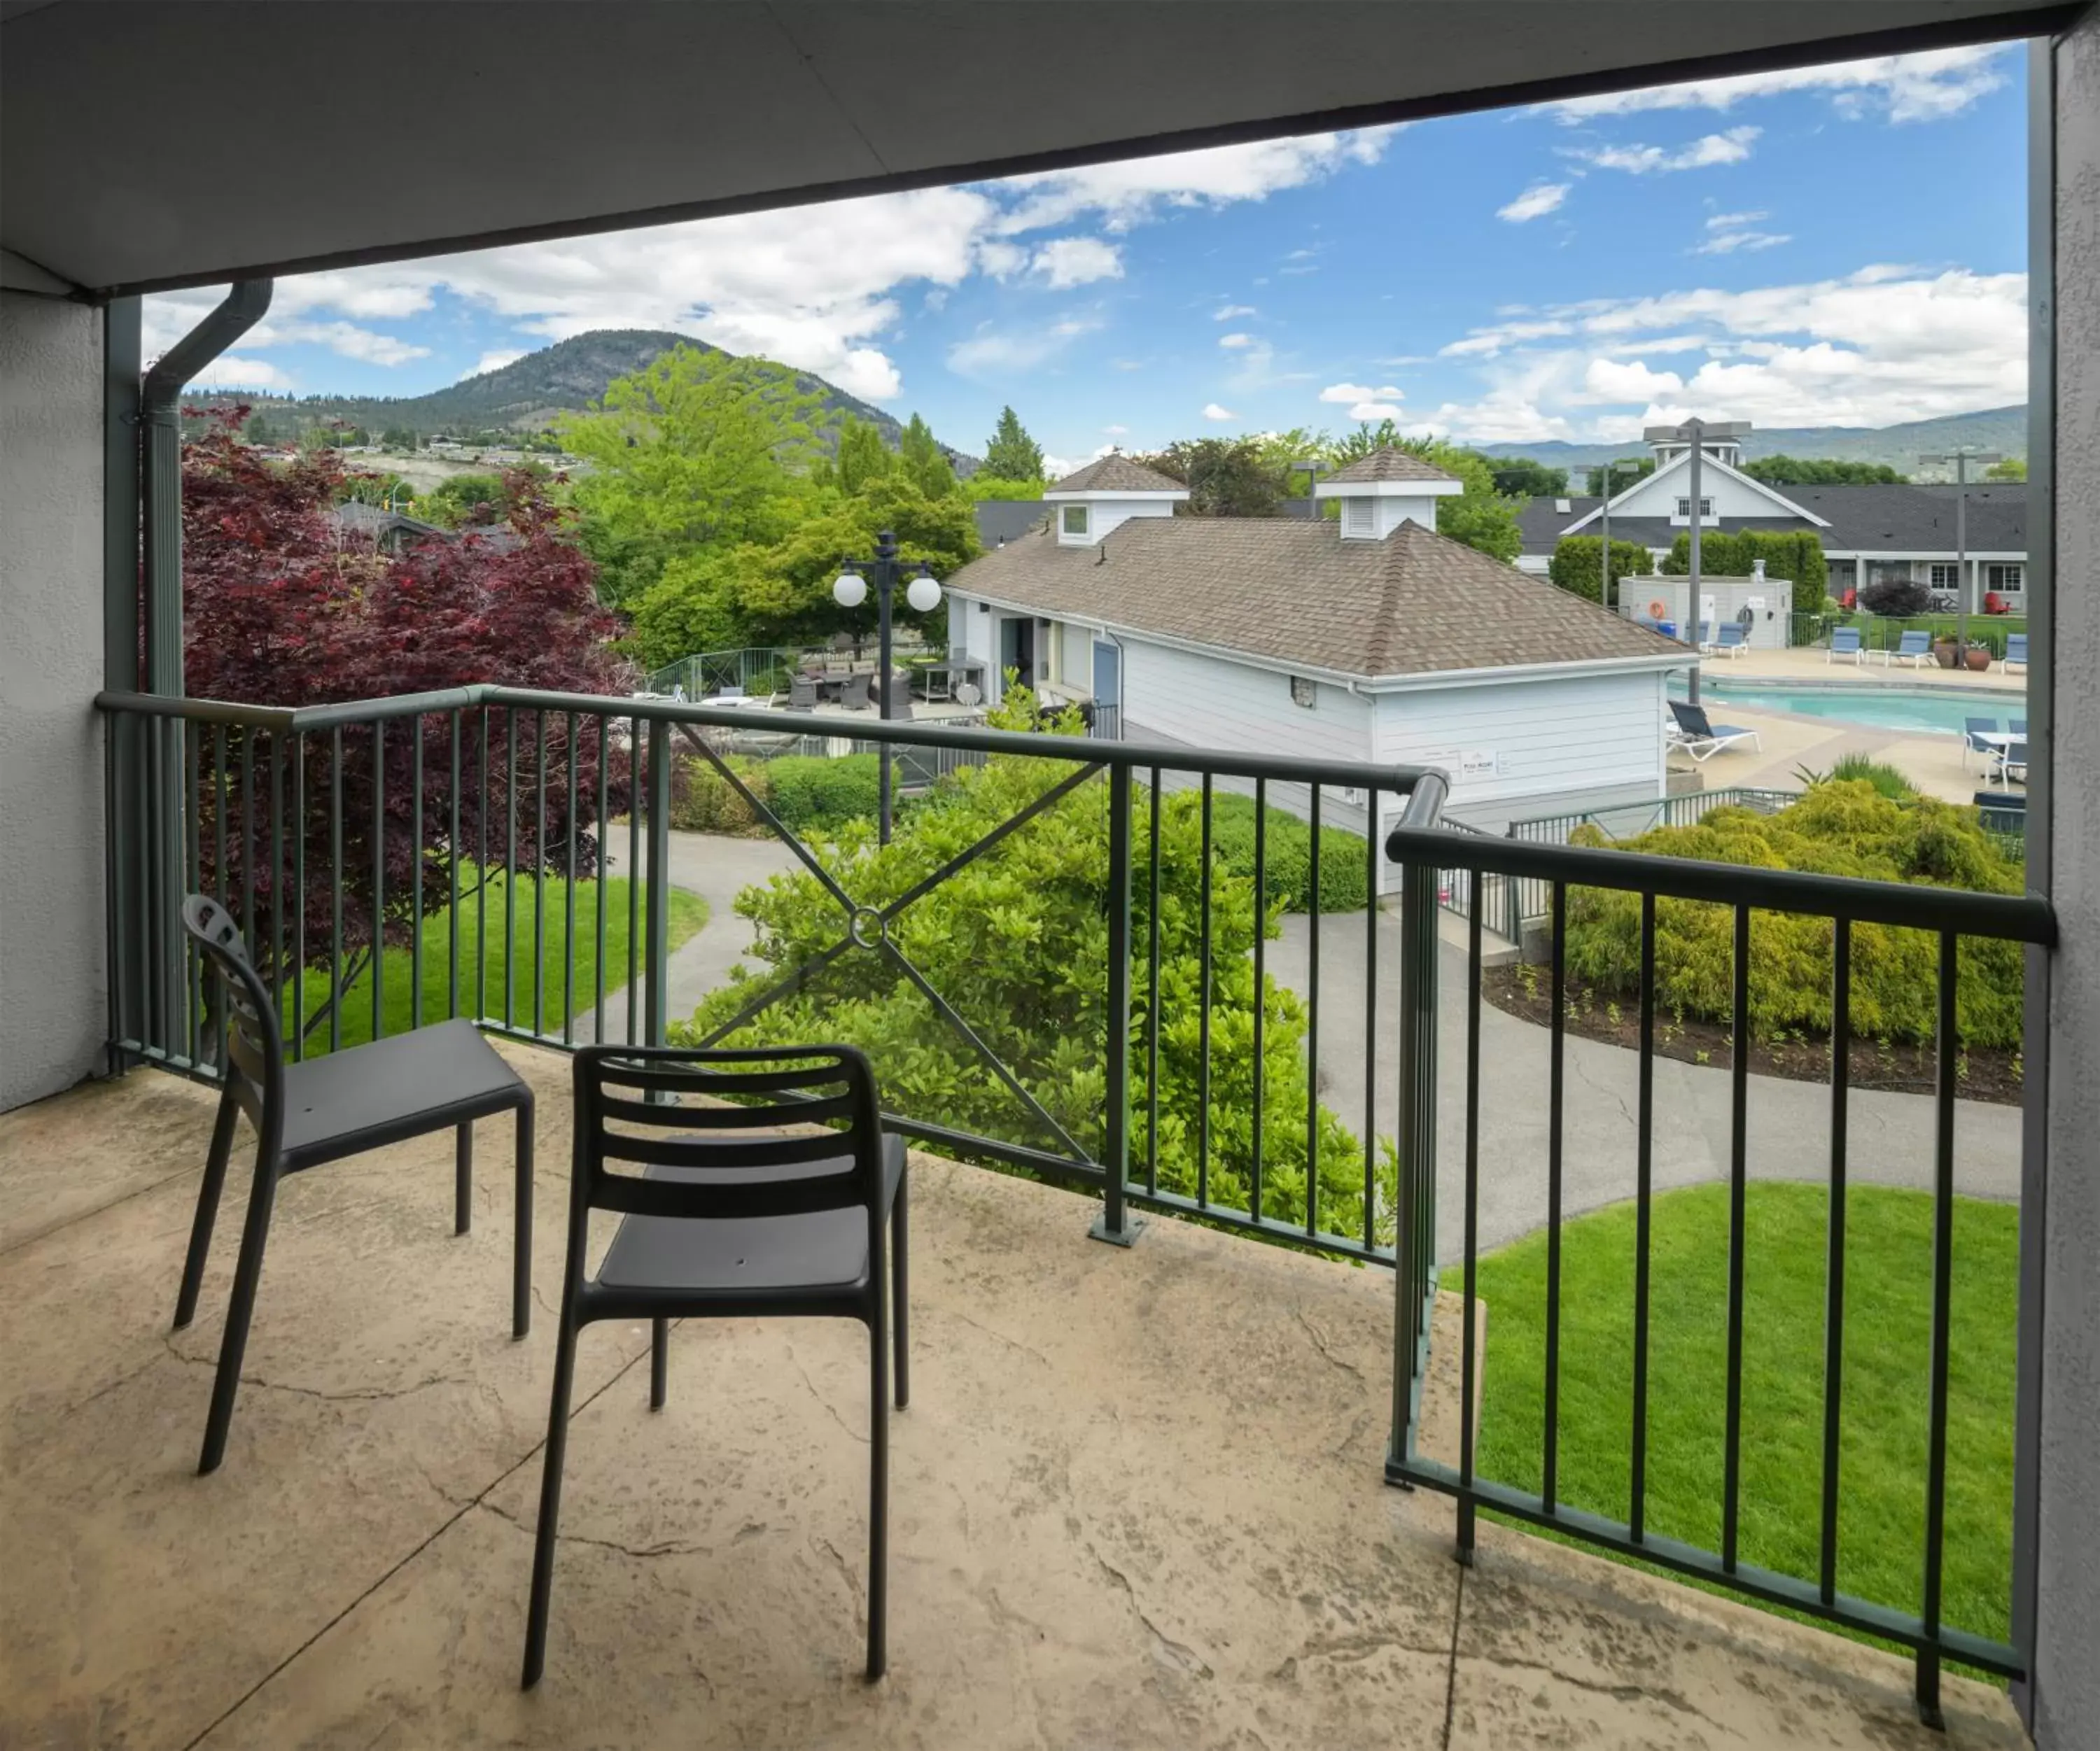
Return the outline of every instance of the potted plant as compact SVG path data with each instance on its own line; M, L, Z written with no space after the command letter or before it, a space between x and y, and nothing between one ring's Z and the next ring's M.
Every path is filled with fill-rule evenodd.
M1994 659L1994 654L1988 645L1980 642L1971 642L1964 652L1964 661L1968 670L1977 673L1988 672Z
M1952 637L1942 636L1935 639L1932 645L1933 654L1942 669L1952 670L1959 665L1961 659L1961 647Z

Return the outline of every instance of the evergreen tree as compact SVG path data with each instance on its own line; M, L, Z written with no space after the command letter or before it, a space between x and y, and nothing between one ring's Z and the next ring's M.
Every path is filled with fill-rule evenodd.
M925 497L935 500L954 493L956 485L955 473L922 417L915 412L903 431L900 447L903 470L907 479Z
M1043 452L1021 423L1010 405L1003 408L994 434L987 443L982 473L992 478L1018 481L1038 481L1043 477Z
M834 466L836 485L848 496L859 496L871 482L888 475L897 465L897 458L883 443L877 429L871 423L849 417L841 425Z

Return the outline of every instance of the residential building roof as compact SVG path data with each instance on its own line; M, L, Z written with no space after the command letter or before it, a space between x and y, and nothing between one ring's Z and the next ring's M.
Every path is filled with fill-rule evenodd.
M1405 451L1388 447L1374 452L1319 479L1321 487L1355 483L1378 483L1415 481L1452 481L1458 478Z
M1088 492L1188 492L1186 484L1145 466L1118 452L1114 452L1093 461L1054 483L1048 491L1052 494Z
M985 500L972 506L981 545L987 549L1019 539L1044 522L1052 508L1041 500L1026 501Z
M1290 518L1156 518L1129 520L1095 547L1065 546L1047 535L1030 537L972 561L947 581L951 591L1025 609L1337 673L1370 677L1685 655L1681 646L1411 521L1382 540L1343 540L1335 523Z
M1782 488L1788 497L1829 523L1818 532L1827 553L1953 554L1956 488L1950 484L1873 484ZM1968 487L1966 546L1971 553L2021 553L2027 550L2027 491L2025 483L1992 483ZM1533 497L1519 510L1524 554L1549 556L1569 527L1598 509L1598 497ZM1613 515L1612 537L1659 549L1668 549L1683 530L1664 518ZM1709 526L1729 534L1745 529L1795 531L1812 527L1799 519L1782 515L1752 518L1722 517ZM1581 532L1597 533L1594 520Z

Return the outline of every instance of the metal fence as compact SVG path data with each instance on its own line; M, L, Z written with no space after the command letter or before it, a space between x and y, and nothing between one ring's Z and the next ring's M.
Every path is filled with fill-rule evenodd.
M1941 1661L1952 1658L2011 1678L2023 1676L2022 1652L1947 1625L1942 1611L1948 1475L1956 1097L1961 1048L1957 1026L1957 943L1964 937L2042 945L2054 939L2054 920L2045 901L1758 869L1463 833L1401 828L1387 842L1409 890L1423 893L1437 871L1544 884L1550 896L1551 953L1542 1445L1536 1490L1485 1475L1479 1464L1475 1396L1482 1365L1475 1339L1479 1203L1485 1164L1480 1156L1484 921L1477 911L1469 922L1464 1007L1463 1221L1458 1463L1448 1466L1420 1451L1418 1401L1396 1378L1389 1479L1451 1494L1458 1502L1458 1554L1469 1562L1481 1507L1900 1644L1915 1652L1917 1701L1928 1719L1937 1716ZM1837 1564L1845 1508L1840 1475L1846 1308L1845 1271L1849 1067L1846 1052L1832 1053L1821 1484L1812 1573L1789 1574L1758 1566L1743 1558L1744 1353L1760 1340L1746 1321L1745 1286L1752 915L1762 911L1831 920L1833 1038L1851 1038L1853 926L1866 923L1929 931L1939 942L1929 1414L1918 1489L1926 1506L1921 1610L1911 1612L1839 1590ZM1729 1109L1729 1237L1719 1549L1712 1550L1657 1533L1648 1524L1652 1214L1657 1172L1654 1125L1657 906L1663 900L1726 906L1733 920L1732 1061ZM1623 1519L1563 1492L1559 1447L1564 1392L1562 1238L1568 895L1579 888L1639 896L1639 1078L1634 1173L1636 1225L1632 1295L1628 1510ZM1412 1256L1404 1260L1398 1315L1410 1366L1418 1380L1427 1362L1426 1301L1435 1273ZM1408 1048L1416 1075L1435 1075L1434 1011L1416 1020ZM1402 1180L1403 1204L1434 1196L1409 1177Z
M1954 613L1939 612L1913 616L1881 615L1845 610L1823 614L1795 614L1790 616L1789 642L1792 646L1828 647L1829 631L1840 625L1860 630L1863 650L1876 652L1896 650L1905 631L1926 629L1937 638L1954 638L1960 621ZM2022 614L1988 615L1979 611L1970 614L1967 621L1969 642L1988 648L1995 659L2003 659L2006 635L2027 632L2027 617Z
M1524 818L1510 823L1505 836L1538 843L1566 844L1577 827L1591 825L1612 839L1632 838L1657 827L1694 826L1714 809L1725 806L1744 807L1764 814L1774 814L1800 800L1801 792L1740 786L1681 793L1670 796L1595 809Z

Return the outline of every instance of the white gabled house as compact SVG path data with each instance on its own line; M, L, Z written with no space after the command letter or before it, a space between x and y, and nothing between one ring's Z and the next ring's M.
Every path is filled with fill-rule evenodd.
M1339 501L1339 518L1211 518L1172 514L1187 496L1181 484L1114 454L1057 484L1048 524L962 567L948 582L952 646L986 663L995 699L1010 673L1049 698L1091 703L1129 739L1445 768L1452 778L1449 815L1491 829L1524 815L1652 799L1665 792L1665 675L1696 661L1690 650L1435 532L1436 500L1462 490L1458 481L1402 452L1383 451L1321 482L1319 497ZM1361 795L1323 798L1322 818L1361 833L1370 827Z

